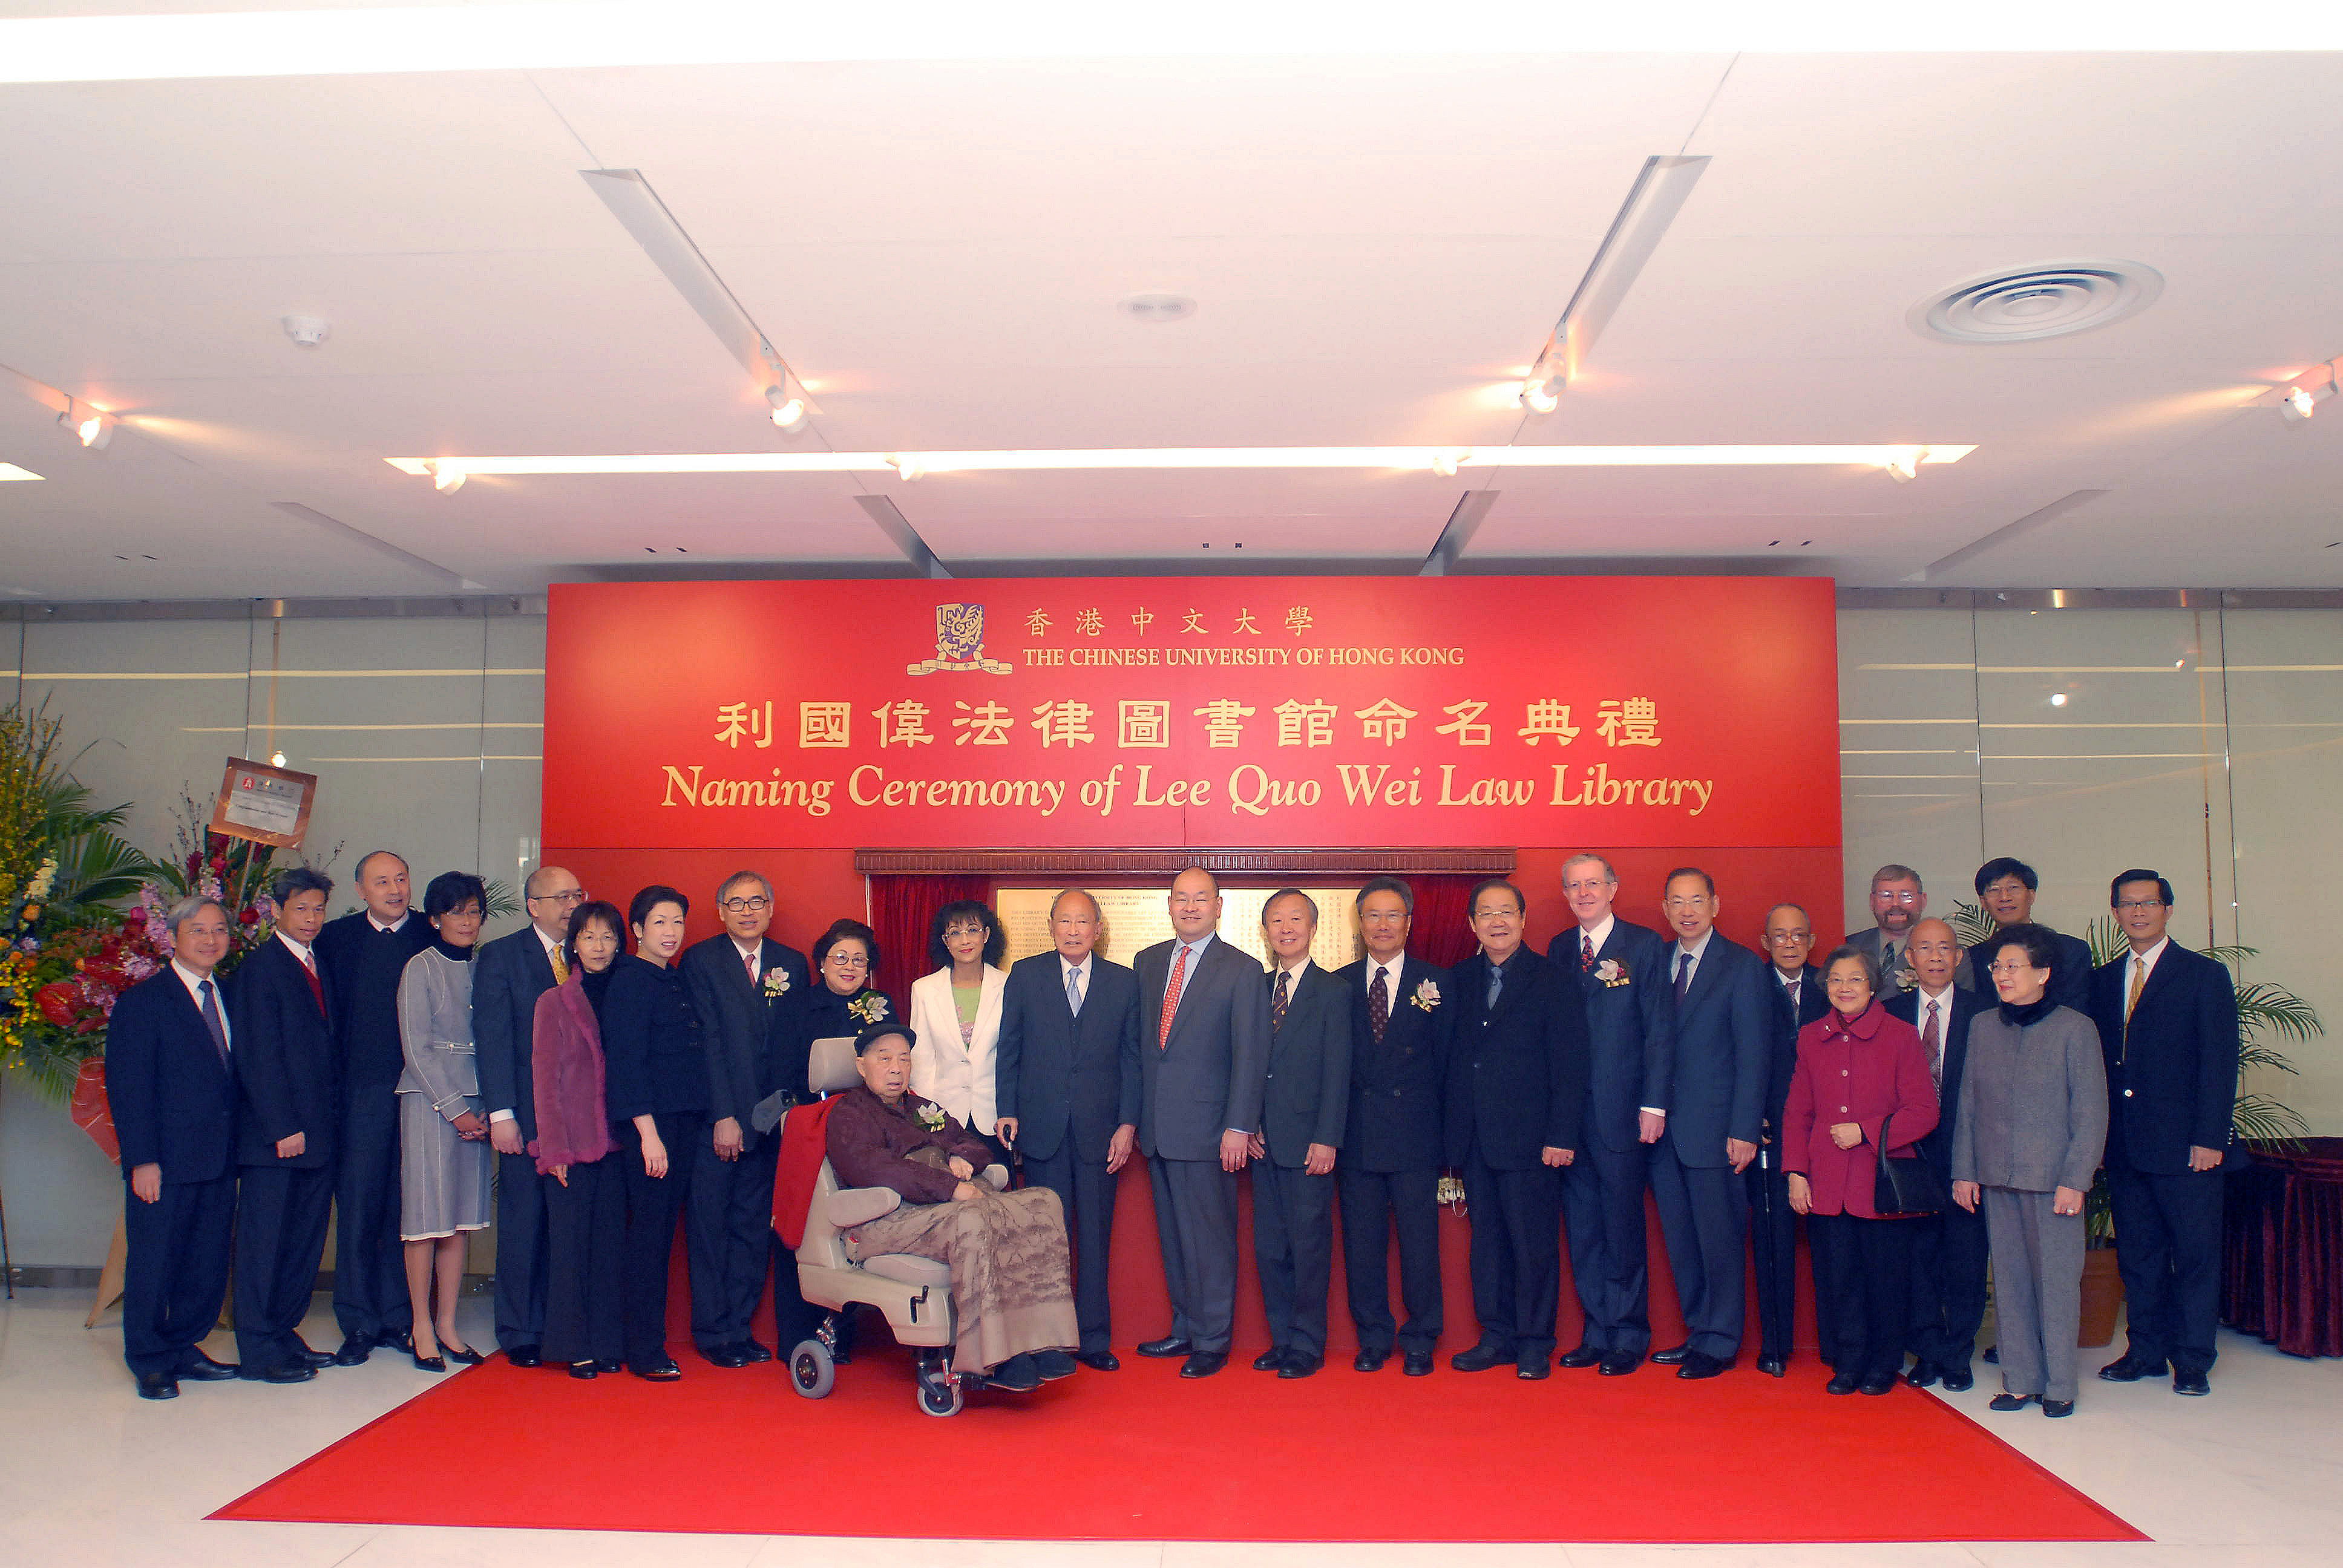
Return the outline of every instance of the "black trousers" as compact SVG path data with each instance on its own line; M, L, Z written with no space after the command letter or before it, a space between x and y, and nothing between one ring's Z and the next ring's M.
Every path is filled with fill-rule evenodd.
M666 1312L670 1258L679 1218L687 1201L693 1161L692 1144L705 1134L706 1120L696 1112L659 1112L653 1121L670 1161L665 1178L651 1178L643 1165L641 1139L631 1121L615 1124L612 1132L619 1147L605 1159L620 1161L626 1206L622 1249L621 1288L625 1330L625 1358L637 1371L667 1361Z
M1025 1155L1021 1163L1027 1183L1054 1191L1061 1199L1072 1247L1073 1279L1081 1351L1087 1352L1107 1352L1111 1346L1109 1279L1110 1245L1117 1182L1103 1162L1075 1158L1071 1135L1061 1141L1058 1152L1046 1159Z
M1554 1347L1561 1274L1562 1171L1541 1164L1525 1170L1493 1170L1482 1161L1477 1146L1469 1150L1462 1171L1471 1226L1469 1265L1481 1344L1518 1358L1551 1353Z
M717 1158L710 1136L702 1135L691 1155L689 1200L685 1220L691 1293L691 1332L695 1345L704 1353L751 1338L750 1324L773 1270L775 1241L770 1221L779 1139L762 1135L734 1161ZM784 1349L797 1342L784 1333ZM794 1261L789 1273L794 1290Z
M496 1266L494 1295L497 1339L500 1349L538 1347L543 1337L547 1300L548 1255L546 1231L546 1197L532 1155L498 1154L496 1158Z
M1797 1217L1788 1203L1786 1173L1755 1162L1743 1173L1750 1211L1750 1227L1761 1337L1759 1357L1789 1361L1795 1345L1795 1260ZM1761 1149L1761 1160L1775 1151L1769 1147Z
M1903 1366L1905 1335L1908 1322L1913 1221L1865 1219L1857 1216L1810 1214L1807 1221L1818 1306L1828 1303L1822 1314L1824 1359L1836 1372L1869 1380L1898 1373Z
M1189 1340L1194 1352L1225 1354L1232 1342L1238 1255L1237 1175L1223 1169L1218 1160L1189 1161L1155 1156L1148 1161L1163 1265L1172 1313L1172 1334Z
M1968 1371L1986 1303L1989 1253L1984 1206L1974 1213L1955 1206L1926 1219L1898 1222L1911 1227L1912 1278L1912 1319L1906 1346L1916 1357L1946 1370Z
M1251 1164L1253 1201L1253 1251L1272 1344L1305 1356L1324 1357L1332 1266L1334 1188L1333 1174L1312 1175L1302 1167L1284 1167L1264 1158Z
M2216 1358L2225 1184L2223 1172L2146 1173L2111 1163L2107 1171L2128 1329L2127 1354L2137 1361L2169 1363L2175 1371L2208 1372Z
M1349 1308L1361 1349L1389 1352L1397 1345L1411 1352L1431 1353L1443 1329L1443 1302L1440 1259L1436 1168L1385 1173L1357 1170L1338 1161L1335 1176L1339 1195ZM1389 1256L1393 1229L1397 1231L1402 1300L1408 1320L1395 1325L1389 1297Z
M237 1182L232 1172L207 1182L163 1182L156 1202L144 1202L126 1187L126 1251L123 1323L126 1362L136 1373L169 1373L193 1362L195 1349L216 1329L226 1292Z
M407 1287L399 1228L401 1202L396 1081L346 1087L335 1191L336 1233L334 1309L344 1336L369 1341L409 1329L414 1313Z
M1737 1356L1746 1322L1745 1277L1747 1205L1743 1177L1725 1164L1694 1165L1683 1161L1673 1127L1651 1149L1648 1169L1665 1249L1687 1332L1686 1346L1730 1362Z
M296 1364L304 1347L297 1332L311 1305L329 1221L336 1174L332 1165L300 1167L281 1163L243 1167L236 1198L233 1256L236 1333L239 1362L258 1370Z
M567 1167L568 1184L542 1176L547 1265L540 1353L548 1363L570 1363L588 1360L613 1362L626 1358L624 1284L628 1188L620 1154L615 1151L596 1161Z
M1648 1258L1644 1194L1647 1180L1647 1146L1639 1143L1628 1151L1614 1151L1590 1136L1564 1176L1563 1191L1574 1286L1586 1319L1583 1342L1587 1348L1641 1356L1649 1350Z

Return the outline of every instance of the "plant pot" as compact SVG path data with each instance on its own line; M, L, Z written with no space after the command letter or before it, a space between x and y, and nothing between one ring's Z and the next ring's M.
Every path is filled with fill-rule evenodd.
M2080 1312L2077 1342L2078 1348L2101 1348L2111 1344L2123 1300L2123 1286L2117 1265L2117 1251L2112 1247L2087 1248L2080 1284Z

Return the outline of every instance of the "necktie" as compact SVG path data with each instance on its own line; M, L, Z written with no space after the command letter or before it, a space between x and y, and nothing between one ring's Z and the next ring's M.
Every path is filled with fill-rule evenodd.
M1940 1002L1931 1000L1927 1004L1927 1019L1921 1036L1933 1081L1941 1091L1943 1078L1939 1015Z
M1595 951L1590 934L1582 932L1582 971L1590 971L1594 969L1595 961Z
M1272 1002L1272 1035L1280 1030L1286 1015L1289 1000L1290 971L1281 968L1276 978Z
M759 980L757 955L753 952L743 952L742 957L747 976L753 989Z
M2135 956L2132 967L2133 971L2127 997L2125 1020L2127 1030L2133 1013L2137 1006L2145 986L2147 972L2145 965Z
M1388 967L1378 965L1370 989L1368 1000L1369 1020L1373 1040L1379 1045L1383 1042L1389 1020L1390 1005L1387 980Z
M223 1020L216 1000L216 988L212 980L206 979L199 986L202 996L202 1015L218 1054L223 1070L228 1069L230 1064L229 1046Z
M302 961L305 976L321 1016L326 1015L327 1010L320 979L310 958L304 955Z
M1674 999L1679 1007L1683 1004L1688 990L1693 963L1692 954L1680 951L1678 966L1674 982Z
M565 983L568 977L568 968L565 955L560 946L557 945L548 950L549 960L558 986Z
M1887 988L1896 988L1896 950L1892 941L1883 940L1881 950L1881 966L1884 986Z
M1785 982L1783 989L1784 1000L1792 1019L1796 1020L1800 1010L1800 981L1795 978Z
M1069 967L1067 972L1065 993L1071 1015L1079 1018L1082 1003L1081 973L1080 967Z
M1179 947L1168 980L1159 1022L1159 1050L1168 1048L1168 1037L1173 1023L1184 980L1184 971L1190 950L1184 944Z
M1501 967L1492 964L1490 968L1490 975L1485 1004L1485 1010L1493 1012L1497 1004L1503 984L1503 973Z

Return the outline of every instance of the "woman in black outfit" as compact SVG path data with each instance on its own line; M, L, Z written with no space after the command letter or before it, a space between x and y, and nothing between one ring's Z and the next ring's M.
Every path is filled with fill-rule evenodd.
M694 1012L674 960L683 943L688 899L675 889L655 884L636 894L628 913L638 953L616 960L600 1013L608 1111L627 1186L623 1292L627 1363L635 1375L652 1381L675 1381L682 1372L666 1351L666 1312L669 1256L686 1194L690 1152L706 1131L708 1070Z
M900 1005L871 984L880 959L875 934L867 924L849 918L835 921L811 949L811 961L819 980L808 1000L804 1037L808 1041L833 1037L856 1038L869 1026L882 1021L909 1022Z

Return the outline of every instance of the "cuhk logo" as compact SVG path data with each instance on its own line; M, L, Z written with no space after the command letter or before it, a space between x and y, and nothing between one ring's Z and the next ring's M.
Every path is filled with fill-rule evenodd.
M940 604L936 607L936 657L907 665L907 675L918 676L948 671L977 671L1002 675L1010 674L1011 667L1008 662L984 658L982 651L985 609L981 604Z

